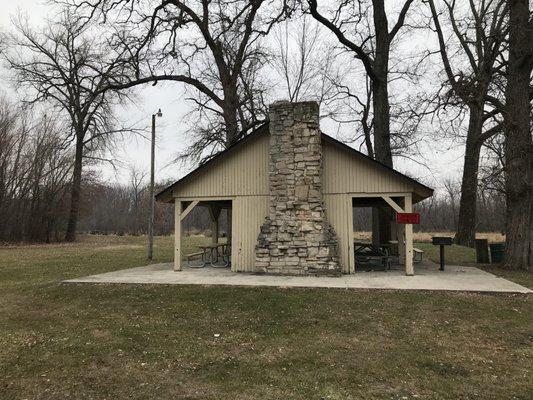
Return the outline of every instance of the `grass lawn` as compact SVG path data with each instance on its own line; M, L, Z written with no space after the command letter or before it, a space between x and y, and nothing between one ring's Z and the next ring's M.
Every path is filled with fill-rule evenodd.
M176 286L60 284L59 280L146 264L144 238L89 236L74 244L0 248L0 399L393 399L533 399L533 296L399 291ZM170 261L172 256L171 238L156 238L155 262ZM435 256L428 247L427 257ZM453 257L464 256L453 250Z

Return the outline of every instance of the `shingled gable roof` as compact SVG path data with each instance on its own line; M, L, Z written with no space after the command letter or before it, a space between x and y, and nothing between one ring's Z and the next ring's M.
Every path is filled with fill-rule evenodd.
M221 160L227 157L236 150L244 145L252 139L263 134L268 134L269 130L268 122L259 127L249 134L218 154L166 188L155 195L157 201L164 201L169 198L173 189L195 177L198 173L216 162ZM402 173L377 161L366 155L322 132L322 140L331 144L336 147L348 152L352 155L363 159L368 162L372 163L377 168L384 169L388 172L393 174L399 178L407 181L422 191L427 193L427 198L433 194L433 189Z

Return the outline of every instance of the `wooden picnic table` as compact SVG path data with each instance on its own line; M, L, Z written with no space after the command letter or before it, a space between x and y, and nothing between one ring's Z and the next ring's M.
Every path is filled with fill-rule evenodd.
M382 254L380 250L375 248L372 243L368 242L354 241L354 250L356 254L372 254L377 255Z
M204 254L202 256L203 268L207 263L207 258L209 258L209 261L212 267L217 268L225 268L229 266L230 262L230 258L227 253L227 247L231 248L231 243L214 243L210 244L197 246L202 250ZM220 266L215 264L219 259L219 249L222 249L221 254L224 265Z
M354 254L356 262L363 264L372 265L371 260L376 260L386 269L390 269L390 257L389 252L387 248L383 249L383 245L378 248L374 247L372 243L368 242L354 241Z

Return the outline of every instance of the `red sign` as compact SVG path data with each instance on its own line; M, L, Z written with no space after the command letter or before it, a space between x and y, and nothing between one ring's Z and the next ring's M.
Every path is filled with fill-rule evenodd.
M420 224L420 214L418 213L397 213L396 216L396 222L400 224Z

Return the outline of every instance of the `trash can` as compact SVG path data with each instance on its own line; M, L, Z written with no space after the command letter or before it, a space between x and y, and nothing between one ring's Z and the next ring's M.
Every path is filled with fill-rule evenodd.
M490 262L489 259L489 249L488 240L486 239L476 239L475 241L476 255L476 262L482 264L487 264Z
M490 244L491 262L491 263L496 264L503 263L505 254L505 244L503 243L492 243L494 244Z

